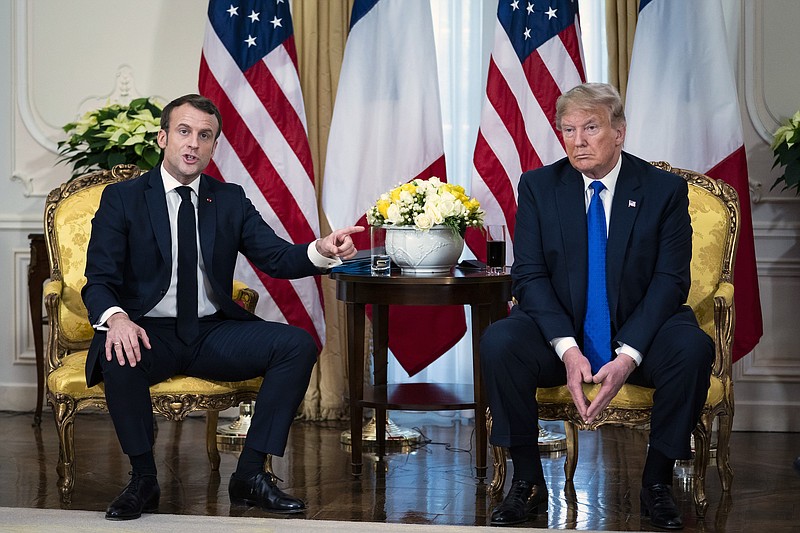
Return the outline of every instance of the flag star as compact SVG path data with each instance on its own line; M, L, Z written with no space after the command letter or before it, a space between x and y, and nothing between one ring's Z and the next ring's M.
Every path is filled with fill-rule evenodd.
M557 9L553 9L552 7L552 5L546 13L548 16L548 20L550 20L552 18L557 18L556 11L557 13Z
M252 46L256 46L256 37L254 37L250 35L248 35L248 37L245 41L247 44L248 48Z
M277 2L275 3L279 4L284 3L284 0L277 0Z
M519 0L514 0L510 5L513 11L516 11L518 8L519 10Z
M530 32L531 32L530 28L525 27L524 36L525 40L531 38Z
M239 6L235 7L232 5L230 5L230 8L226 11L228 12L230 17L233 17L234 15L238 16L238 7Z
M534 10L534 5L532 2L527 4L527 10L528 14L532 14Z
M250 15L247 17L251 19L251 22L260 21L259 17L260 13L258 13L253 10L252 10Z
M281 20L283 20L279 18L278 19L276 15L270 22L273 24L273 28L282 27Z

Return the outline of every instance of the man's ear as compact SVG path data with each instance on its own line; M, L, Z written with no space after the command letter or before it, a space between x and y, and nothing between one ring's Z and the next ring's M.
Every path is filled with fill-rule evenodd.
M157 135L157 141L158 145L162 150L166 147L167 141L167 134L166 130L160 129Z

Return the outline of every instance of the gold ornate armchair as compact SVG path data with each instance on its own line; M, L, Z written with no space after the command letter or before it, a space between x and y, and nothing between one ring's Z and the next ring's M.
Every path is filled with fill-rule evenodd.
M62 503L69 504L74 485L75 471L74 423L77 412L88 407L106 408L103 383L87 389L84 370L88 347L93 334L81 296L81 290L86 282L84 275L87 248L91 230L91 222L98 207L102 191L110 183L134 178L141 173L135 165L119 165L108 171L98 171L82 176L55 189L47 196L44 219L47 247L51 270L50 282L45 287L44 296L50 327L46 349L47 369L47 400L52 407L59 438L58 486ZM183 376L177 376L150 388L153 410L171 420L182 420L192 411L204 409L207 413L206 447L212 470L218 470L220 461L216 438L219 411L235 406L244 401L255 400L262 378L239 382L221 382ZM258 298L258 293L235 281L233 289L234 299L250 311L254 311Z
M732 272L738 240L740 211L737 192L726 183L689 170L674 168L664 162L656 162L655 166L682 176L689 184L689 209L693 227L691 271L692 282L687 302L694 311L701 327L715 342L715 358L708 395L699 421L693 433L695 454L693 488L696 511L699 516L704 516L708 506L705 490L705 477L710 453L712 425L715 418L719 421L716 463L723 491L727 492L731 486L733 474L729 464L729 442L734 411L733 388L731 376L731 348L734 319ZM564 420L567 441L566 479L572 481L576 469L578 457L578 429L594 430L605 423L640 428L649 424L654 390L626 383L610 404L590 426L581 420L566 386L538 389L537 394L539 418L545 420ZM493 445L494 475L490 488L492 495L502 494L506 476L506 450ZM584 384L584 390L591 401L596 396L599 386ZM491 431L491 414L486 418Z

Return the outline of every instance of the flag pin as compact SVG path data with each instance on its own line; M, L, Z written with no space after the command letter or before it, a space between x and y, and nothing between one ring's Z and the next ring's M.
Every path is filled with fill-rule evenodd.
M629 200L628 203L628 207L631 208L635 208L636 206L636 201L632 200Z
M209 203L211 203L212 202L211 198L206 198L206 202Z

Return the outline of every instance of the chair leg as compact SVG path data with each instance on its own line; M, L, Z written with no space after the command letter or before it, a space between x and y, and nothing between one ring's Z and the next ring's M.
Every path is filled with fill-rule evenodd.
M573 423L565 419L564 423L566 439L567 452L564 469L566 480L571 482L574 478L578 460L578 430L574 423Z
M731 488L733 476L733 472L729 462L730 448L730 438L732 430L732 421L733 417L726 411L718 416L719 422L717 452L717 467L722 487L723 492L728 492Z
M75 476L74 420L77 410L77 404L72 398L51 399L56 427L59 439L59 457L57 465L58 480L57 485L61 503L65 505L71 504L71 495L74 488Z
M490 495L494 497L501 496L506 479L507 473L507 453L505 448L493 445L491 446L493 461L493 476L489 488ZM492 425L492 418L491 411L487 407L486 414L486 421L487 435L491 435Z
M219 415L219 411L214 411L210 410L206 412L207 421L206 428L206 443L207 453L212 471L219 471L221 460L217 445L216 435Z
M703 413L693 433L694 437L695 450L694 463L694 480L693 484L694 500L697 516L703 518L706 513L709 504L705 492L705 479L710 451L710 439L714 416L708 413Z

